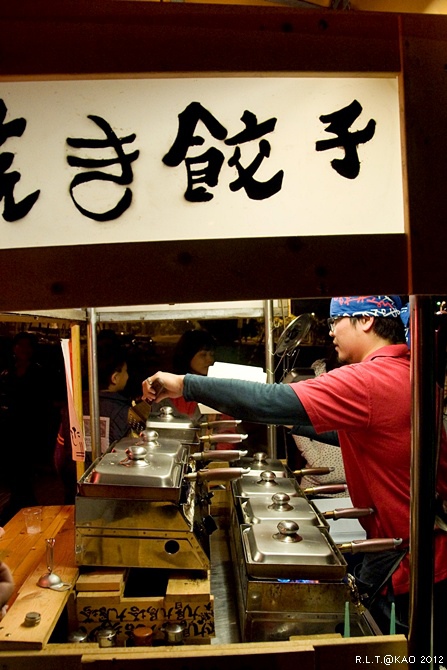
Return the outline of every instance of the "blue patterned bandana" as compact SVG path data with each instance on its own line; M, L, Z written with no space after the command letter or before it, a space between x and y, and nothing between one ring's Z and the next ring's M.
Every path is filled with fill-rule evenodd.
M405 336L408 348L410 348L411 344L410 329L410 304L406 303L401 309L401 313L400 315L404 325L405 331Z
M336 297L331 300L330 309L330 317L355 316L392 317L399 317L402 304L400 296L351 296L349 297Z

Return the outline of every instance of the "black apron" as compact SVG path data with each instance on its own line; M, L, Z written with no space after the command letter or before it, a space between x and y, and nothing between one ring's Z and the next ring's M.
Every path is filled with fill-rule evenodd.
M389 632L391 616L391 604L395 602L396 633L408 634L408 594L396 597L392 587L392 576L409 550L393 550L369 554L364 554L362 561L354 568L354 574L362 602L372 615L384 635Z

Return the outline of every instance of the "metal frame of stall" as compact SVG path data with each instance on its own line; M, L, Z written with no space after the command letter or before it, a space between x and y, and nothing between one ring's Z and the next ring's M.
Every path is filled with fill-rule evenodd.
M380 255L382 241L370 237L293 240L284 243L274 238L258 240L256 265L248 262L244 267L243 297L289 293L285 288L293 276L297 261L301 263L300 295L346 295L359 292L378 293L393 285L393 292L411 294L412 314L413 439L412 444L412 600L409 645L410 654L430 656L432 605L432 532L436 439L435 346L433 303L430 297L443 292L444 284L446 142L445 129L445 68L447 49L445 17L364 14L296 11L292 9L193 7L152 3L105 3L100 6L47 2L16 1L4 9L3 70L10 78L56 75L71 76L101 72L196 71L202 59L201 41L213 39L213 49L208 51L208 70L221 71L224 60L228 71L296 71L301 66L307 72L350 72L354 65L364 72L397 70L401 76L405 126L408 226L405 236L387 236L387 250L397 259L395 263ZM0 270L5 287L20 266L22 282L3 294L0 310L47 306L62 307L90 302L86 298L92 286L89 267L96 250L85 245L82 262L86 272L73 279L63 270L74 257L72 249L2 250ZM196 241L185 244L151 245L153 265L166 258L177 290L176 276L185 270L185 258L189 259L189 273L212 271L212 259L205 256L207 245ZM128 285L136 287L137 272L131 261L147 246L125 244L123 264L129 268ZM281 271L273 281L259 275L259 266L276 251ZM116 289L119 305L126 287L95 285L96 302ZM251 249L248 240L241 240L236 253L229 257L228 272ZM122 44L133 44L128 51L117 49L104 25L123 31ZM364 274L366 244L374 267ZM160 287L163 300L171 300L172 285ZM195 48L177 48L179 42L186 47L192 29L195 34ZM52 35L64 46L51 57ZM233 249L222 241L214 245L217 254ZM17 48L20 34L27 46L26 57ZM210 281L205 299L220 289ZM154 37L148 65L147 35ZM224 286L225 299L233 298L232 289ZM116 253L115 244L104 251L105 256ZM39 286L35 276L45 276L46 281ZM340 258L345 258L345 267L340 272ZM83 52L76 49L82 36ZM144 49L132 48L143 40ZM36 53L45 55L41 65ZM136 31L126 30L132 21ZM179 12L184 22L179 28Z
M96 308L61 310L34 310L30 312L12 312L5 315L10 319L21 317L40 318L44 320L53 319L58 321L87 322L87 355L92 458L96 459L101 452L99 400L97 359L97 328L100 323L109 322L177 320L195 318L264 318L265 338L265 366L267 383L274 382L274 333L273 320L275 315L281 317L284 323L290 312L290 300L285 300L245 301L224 303L165 305L147 305L136 307L119 306L115 308ZM276 458L276 427L270 424L267 428L268 457ZM80 350L79 337L79 329L72 330L72 341L76 352ZM75 402L79 412L83 402Z

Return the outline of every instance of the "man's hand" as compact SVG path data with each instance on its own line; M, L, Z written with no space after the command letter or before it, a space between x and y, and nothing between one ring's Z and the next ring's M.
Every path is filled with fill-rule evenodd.
M157 372L156 374L144 380L142 384L143 394L143 399L150 403L154 401L160 401L166 398L177 398L183 396L183 387L184 375L179 375L163 372Z

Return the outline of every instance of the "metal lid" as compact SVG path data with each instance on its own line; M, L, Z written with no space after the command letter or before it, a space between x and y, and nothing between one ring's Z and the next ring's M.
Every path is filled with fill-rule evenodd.
M173 644L179 644L183 642L185 627L186 629L186 621L178 622L172 621L168 621L163 627L166 637L167 642Z
M110 647L115 646L116 630L108 628L98 630L97 635L97 640L100 647Z
M77 630L71 632L68 637L68 642L73 643L80 643L87 642L88 638L88 633L86 629L82 627Z
M132 632L132 636L135 646L151 646L153 637L153 630L150 628L145 626L141 626L136 628Z
M277 540L283 542L292 543L301 542L304 538L298 534L299 527L297 523L289 520L290 521L283 521L279 522L277 527L278 531L273 537Z
M322 525L314 509L306 498L296 497L284 492L279 492L272 495L268 494L264 496L254 496L246 500L242 499L240 504L243 517L246 523L260 523L265 520L270 521L292 520L301 523L316 525Z
M271 503L271 497L274 493L279 492L287 493L289 496L294 497L299 495L299 490L295 479L291 479L284 477L276 477L274 472L269 471L265 471L253 477L249 475L243 477L233 482L233 489L236 496L246 497L257 496L270 496Z
M164 428L168 428L172 429L177 428L182 429L189 428L195 431L196 427L189 417L180 417L176 415L173 408L168 406L161 407L158 415L152 414L149 417L146 422L146 428L151 429L159 430Z
M25 616L24 625L28 627L32 627L37 625L40 623L41 619L41 614L38 612L31 611L33 612L28 612Z

